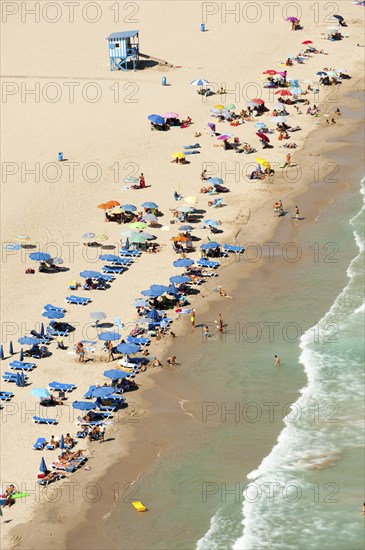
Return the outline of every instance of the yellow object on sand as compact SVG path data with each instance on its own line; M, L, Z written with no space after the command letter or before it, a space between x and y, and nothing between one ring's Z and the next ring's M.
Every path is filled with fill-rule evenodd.
M132 504L138 512L142 512L147 511L147 507L143 505L140 501L133 501Z
M259 157L256 157L256 162L258 162L258 163L266 168L271 168L271 167L270 163L266 160Z
M181 152L175 152L177 153L173 153L172 156L172 157L177 158L184 158L185 156L185 154Z

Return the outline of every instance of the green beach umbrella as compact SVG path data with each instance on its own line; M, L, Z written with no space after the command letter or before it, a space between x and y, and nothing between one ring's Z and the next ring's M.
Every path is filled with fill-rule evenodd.
M144 222L134 222L130 224L127 226L133 229L144 229L148 227L148 224Z

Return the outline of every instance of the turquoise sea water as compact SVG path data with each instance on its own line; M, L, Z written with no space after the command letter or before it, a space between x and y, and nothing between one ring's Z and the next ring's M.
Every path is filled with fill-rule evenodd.
M211 548L231 548L235 550L324 548L333 549L362 549L364 539L364 518L361 514L364 482L363 448L364 363L364 179L359 193L350 195L345 201L340 201L341 213L357 211L349 220L339 216L336 230L332 227L331 242L337 243L340 250L351 250L355 242L357 253L347 269L347 283L323 317L301 336L299 361L304 368L308 381L284 422L285 426L279 437L276 445L257 468L249 474L250 485L243 492L241 534L237 537L236 517L233 521L228 506L223 506L212 519L209 531L198 541L197 549L204 550ZM322 284L324 296L332 282L328 274ZM321 268L315 277L313 268L310 277L320 283Z

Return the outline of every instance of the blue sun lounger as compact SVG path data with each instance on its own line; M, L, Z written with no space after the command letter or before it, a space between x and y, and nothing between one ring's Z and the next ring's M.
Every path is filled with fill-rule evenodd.
M54 306L51 304L47 304L42 308L46 311L53 311L65 313L66 311L66 309L61 307Z
M83 297L74 295L71 295L65 298L66 303L80 305L85 305L91 302L91 299L87 297Z
M223 247L224 250L228 252L230 252L243 253L245 249L244 248L243 246L234 245L224 244Z
M212 261L201 258L201 259L197 261L197 264L202 267L213 268L217 268L220 264L220 263L216 261Z
M126 342L132 344L136 344L141 346L145 346L150 344L151 340L149 338L139 337L128 336L127 338L126 336Z
M137 257L141 256L142 252L140 250L132 249L134 250L128 249L120 249L120 251L119 252L122 257Z
M126 270L125 266L120 265L118 266L110 266L106 265L102 267L102 273L111 274L121 274Z
M19 360L13 360L9 365L9 367L13 370L22 370L29 371L34 369L37 365L34 363L18 361Z
M116 266L130 266L133 264L134 260L134 258L122 258L122 257L117 260L112 261L109 265Z
M92 393L96 388L98 386L94 385L91 385L88 390L83 396L83 398L88 399L94 398Z
M199 143L197 143L193 145L183 146L184 149L196 149L201 147Z
M73 384L61 383L54 381L48 384L48 388L52 391L52 390L69 392L74 390L77 386Z
M47 442L45 438L41 437L39 437L33 446L33 449L36 450L43 450Z
M53 425L58 424L58 420L56 419L52 419L44 418L36 416L32 416L32 419L33 423L38 424L42 424Z
M196 150L184 150L184 155L187 155L200 154L200 151Z
M3 381L7 383L7 382L11 382L16 383L18 378L18 374L17 373L9 372L4 372L2 376ZM27 375L23 373L22 374L25 378L25 382L27 379Z
M8 401L15 395L11 392L0 391L0 401Z

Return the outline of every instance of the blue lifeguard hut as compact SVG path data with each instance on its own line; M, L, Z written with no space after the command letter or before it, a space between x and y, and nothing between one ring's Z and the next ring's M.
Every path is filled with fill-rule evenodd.
M139 60L139 33L138 29L133 31L119 32L112 33L107 37L109 49L110 67L110 71L119 70L127 71L129 62L132 64L133 70L136 70L136 66Z

